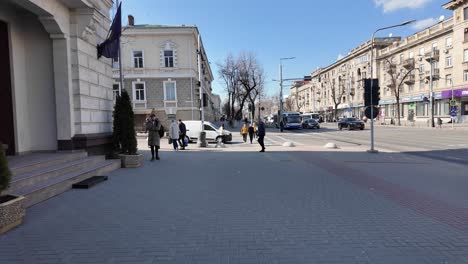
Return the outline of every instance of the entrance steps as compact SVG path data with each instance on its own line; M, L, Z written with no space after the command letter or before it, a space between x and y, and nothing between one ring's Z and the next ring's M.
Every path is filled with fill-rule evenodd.
M26 197L25 202L26 208L60 194L70 189L73 184L93 176L100 176L120 168L120 160L105 160L104 156L90 156L84 151L78 152L37 153L21 156L8 157L10 169L13 175L10 187L4 192L7 194L21 195Z

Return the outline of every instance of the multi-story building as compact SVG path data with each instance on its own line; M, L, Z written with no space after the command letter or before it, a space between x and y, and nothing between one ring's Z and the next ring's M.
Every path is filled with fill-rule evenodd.
M212 89L211 85L213 77L206 53L197 27L191 26L183 26L135 25L133 16L129 16L129 25L123 28L121 42L122 48L123 88L129 92L133 105L137 129L141 129L147 116L153 111L160 120L167 125L170 119L199 120L201 115L200 106L204 104L204 116L206 121L213 121L215 117ZM114 61L114 94L119 92L119 63ZM198 58L198 42L200 38L200 42L202 79L199 81ZM203 87L203 100L200 100L200 87Z
M411 121L421 121L426 122L430 116L430 110L431 86L434 100L434 116L449 119L450 115L450 102L452 95L457 102L458 122L468 122L468 0L452 0L442 7L453 11L454 16L405 38L379 38L375 39L373 51L375 60L373 61L374 77L379 79L381 97L379 119L383 120L395 118L397 114L397 97L399 102L400 116L404 122ZM319 69L312 73L312 83L299 87L294 87L292 92L302 93L309 102L309 107L304 111L320 112L325 116L332 116L336 107L339 115L362 117L364 113L363 79L370 78L369 73L371 42L367 42L354 49L345 57L326 67Z
M114 2L110 0L76 0L72 1L60 0L35 1L31 0L1 0L0 5L0 124L0 142L8 146L8 154L23 154L31 152L82 149L100 151L111 145L112 121L112 75L111 60L104 58L97 59L96 45L104 41L110 25L109 10Z

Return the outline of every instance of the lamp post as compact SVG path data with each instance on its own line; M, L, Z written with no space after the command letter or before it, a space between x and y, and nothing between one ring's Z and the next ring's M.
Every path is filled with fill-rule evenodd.
M373 32L371 40L371 46L370 50L371 54L370 59L370 76L371 80L370 93L372 95L373 87L374 82L372 81L373 77L373 60L374 44L375 34L380 31L392 28L401 27L412 23L416 21L417 20L410 20L396 25L380 28ZM371 146L370 150L367 151L370 153L378 153L378 152L374 147L374 121L373 114L374 102L372 102L372 96L371 97Z
M282 68L282 61L287 60L291 60L296 58L294 57L288 57L286 58L280 58L279 71L279 75L280 81L279 79L280 87L280 97L279 104L280 102L279 108L279 112L278 119L279 123L278 123L280 131L282 132L281 123L282 119L283 107L283 87Z

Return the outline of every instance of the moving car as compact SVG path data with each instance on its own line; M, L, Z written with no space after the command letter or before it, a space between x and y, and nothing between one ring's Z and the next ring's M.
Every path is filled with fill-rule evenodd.
M353 129L357 129L364 130L365 126L364 122L356 118L344 118L338 121L338 127L341 131L343 128L347 128L349 130Z
M186 134L189 139L189 143L190 142L198 141L197 140L201 131L201 121L199 120L193 120L191 121L184 121L187 130ZM219 129L220 128L215 125L209 122L205 121L204 124L204 130L206 133L206 140L210 142L216 141L217 142L221 142L222 140L221 134ZM224 132L225 142L228 142L232 141L232 133L229 131L225 129Z
M312 119L305 119L302 123L302 128L307 129L312 129L317 128L315 129L320 129L320 126L318 122L316 121L318 120Z

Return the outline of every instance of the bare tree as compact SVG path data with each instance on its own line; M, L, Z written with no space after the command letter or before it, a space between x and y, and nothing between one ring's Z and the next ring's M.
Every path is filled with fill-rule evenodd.
M390 82L386 85L391 91L395 98L396 103L397 121L397 125L401 127L400 114L400 93L404 87L403 85L407 79L407 77L414 71L414 66L409 68L410 69L401 68L398 70L393 58L385 58L384 64L386 74L390 77Z
M218 64L219 70L219 74L225 83L225 89L228 94L228 102L227 102L229 109L226 113L229 119L232 120L234 119L235 109L235 105L237 98L239 95L239 89L240 87L238 79L238 66L236 61L232 55L228 55L225 60L223 64Z
M237 62L239 71L238 78L242 88L239 94L239 109L236 116L242 115L242 112L246 101L249 100L252 104L253 109L252 110L253 115L255 114L254 103L257 97L261 92L263 88L264 82L264 74L263 69L258 63L255 55L252 53L244 54L246 53L240 55Z
M334 106L334 116L337 121L338 119L338 105L342 103L343 97L345 94L345 88L340 79L337 86L333 78L333 81L330 82L330 95L332 99Z
M284 110L287 111L293 111L294 109L294 99L290 96L288 96L284 101Z

